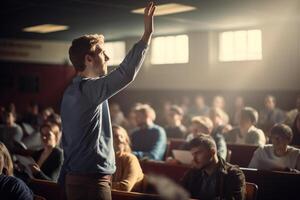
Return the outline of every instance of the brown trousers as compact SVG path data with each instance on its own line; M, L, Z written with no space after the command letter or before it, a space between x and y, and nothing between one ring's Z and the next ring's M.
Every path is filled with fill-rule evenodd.
M70 174L66 175L65 189L66 195L68 200L111 200L111 176L107 175L101 176L94 174L96 175L79 175Z

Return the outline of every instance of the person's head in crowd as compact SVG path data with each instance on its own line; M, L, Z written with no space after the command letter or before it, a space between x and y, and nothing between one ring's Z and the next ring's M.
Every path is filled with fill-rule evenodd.
M269 110L273 110L276 106L276 99L275 97L271 95L267 95L265 98L264 103L266 109Z
M110 111L111 120L113 124L124 125L128 124L127 123L126 119L125 118L123 113L119 104L115 102L111 102L109 107Z
M62 123L60 115L56 114L57 113L53 113L49 116L48 117L46 122L57 124L61 130L61 125Z
M245 105L244 98L241 96L237 96L235 99L234 105L236 110L238 110L242 109Z
M226 125L228 122L227 116L225 112L222 109L213 107L213 108L210 109L209 116L213 123L214 127L217 127L222 125Z
M41 112L43 122L47 121L48 117L53 114L55 113L53 108L49 107L48 107L44 109L43 108L42 114Z
M197 95L195 98L195 104L197 108L197 109L201 110L202 109L206 106L204 97L201 95Z
M126 130L122 127L118 125L114 125L112 126L113 134L114 149L116 153L131 153L131 149L130 145L131 145L130 139Z
M29 113L33 114L34 115L38 115L39 113L39 107L38 103L34 102L31 102L29 106Z
M218 95L213 98L212 107L215 108L219 108L223 110L225 109L225 100L223 96Z
M107 62L110 60L105 51L104 42L104 36L99 34L93 34L91 35L85 35L75 39L72 41L72 45L69 49L69 57L77 73L81 74L87 77L97 77L102 76L107 74Z
M141 104L143 105L140 105L135 108L136 122L139 127L145 127L152 125L156 118L156 114L154 110L150 105L146 104Z
M286 154L288 145L289 145L292 140L293 136L293 133L290 127L284 124L277 124L273 126L271 130L270 140L273 145L274 149L274 153L278 156L283 156Z
M8 150L5 145L1 142L0 143L0 174L3 174L9 176L13 176L13 163L10 155Z
M58 125L54 123L46 122L48 123L42 124L40 128L41 139L43 144L45 148L53 148L57 146L60 142L61 137L61 133L59 125Z
M239 124L241 128L245 128L247 129L254 125L258 122L258 113L254 108L250 107L244 107L241 111L240 117L240 121Z
M5 112L4 113L4 120L6 124L6 126L10 127L14 125L12 124L15 124L16 118L15 119L15 114L11 111L7 111Z
M213 129L213 123L210 119L210 118L203 116L197 116L192 118L190 128L189 128L191 133L195 136L197 136L199 134L211 134L211 133Z
M15 113L13 114L16 115L16 107L14 103L12 102L10 102L7 106L5 110L9 112Z
M176 127L180 126L182 123L183 118L184 114L182 108L176 105L172 105L169 109L167 115L167 121L169 126Z
M193 157L193 163L196 168L200 169L208 167L212 164L214 164L219 161L218 160L217 153L217 148L216 144L214 140L210 135L206 135L202 134L203 135L199 135L190 141L188 146Z

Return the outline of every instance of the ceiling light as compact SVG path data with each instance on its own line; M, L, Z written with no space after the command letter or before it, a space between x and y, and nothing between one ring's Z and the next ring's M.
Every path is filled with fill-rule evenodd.
M197 8L192 6L180 4L174 3L169 3L167 4L156 5L155 15L157 16L164 15L172 14L176 13L185 12L189 11L194 10ZM139 8L131 11L132 13L143 14L145 8Z
M32 26L30 27L23 28L23 31L26 32L45 33L47 33L61 31L69 29L69 27L64 25L47 24L43 24L43 25Z

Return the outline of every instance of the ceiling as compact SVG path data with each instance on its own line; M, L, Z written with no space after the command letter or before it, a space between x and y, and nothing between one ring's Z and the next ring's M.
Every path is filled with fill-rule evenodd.
M85 33L103 33L108 40L121 39L127 37L132 37L141 35L143 30L143 19L142 15L130 13L132 9L139 8L146 5L148 1L144 0L7 0L2 3L0 10L0 19L1 25L0 38L36 39L39 40L70 40ZM224 29L259 26L270 23L291 22L300 23L300 0L179 0L159 0L155 4L174 3L180 3L194 6L198 9L189 12L155 17L155 34L170 34L194 31ZM46 23L66 25L70 26L69 30L46 34L30 33L21 32L22 28L35 25L45 24Z

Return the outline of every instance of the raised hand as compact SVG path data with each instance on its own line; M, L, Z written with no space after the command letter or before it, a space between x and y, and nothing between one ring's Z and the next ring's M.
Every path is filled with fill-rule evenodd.
M155 7L153 2L150 2L146 8L145 7L144 14L144 34L142 38L143 41L147 43L150 43L150 40L154 29L153 26L153 17L155 10L156 7Z

